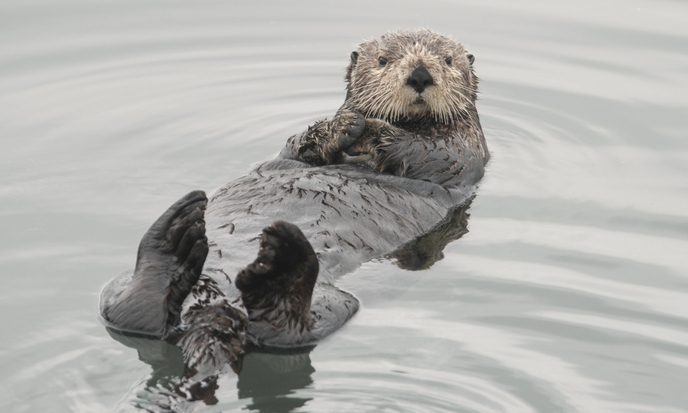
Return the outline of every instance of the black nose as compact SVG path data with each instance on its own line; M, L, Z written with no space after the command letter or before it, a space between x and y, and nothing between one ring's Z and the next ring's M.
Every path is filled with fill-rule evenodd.
M427 87L433 84L433 78L423 64L417 67L416 67L407 80L407 84L417 91L418 93L422 93L425 89Z

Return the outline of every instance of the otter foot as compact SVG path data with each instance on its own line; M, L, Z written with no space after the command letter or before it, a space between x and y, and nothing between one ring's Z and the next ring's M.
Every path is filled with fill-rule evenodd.
M294 224L278 221L263 230L260 242L260 249L256 260L237 275L235 286L242 292L242 299L249 315L248 338L256 343L280 346L297 345L309 340L308 336L313 324L310 308L312 295L319 269L317 258L312 247L301 231Z
M133 276L123 292L115 297L109 297L107 305L102 309L103 316L114 327L122 330L164 337L170 329L179 324L182 303L200 276L208 251L207 239L205 233L204 211L208 200L202 191L195 191L188 194L170 207L150 228L143 237L139 246L136 266Z

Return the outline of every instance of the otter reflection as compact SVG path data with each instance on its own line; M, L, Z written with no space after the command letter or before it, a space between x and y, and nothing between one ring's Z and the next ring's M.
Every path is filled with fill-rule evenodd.
M286 355L282 354L254 353L248 354L244 359L244 367L239 375L237 386L239 399L252 398L252 403L246 406L249 410L261 412L289 412L304 406L311 399L292 394L297 390L305 388L312 384L311 374L316 371L311 364L309 352L305 353Z
M151 395L141 407L147 410L158 411L172 410L177 407L195 403L213 405L218 403L215 393L219 387L218 382L219 374L208 376L199 381L194 378L195 372L185 365L181 349L174 345L158 340L121 334L115 330L107 329L111 337L128 347L136 349L140 360L151 366L152 370L150 377L146 381L146 389ZM250 352L243 357L239 366L237 386L239 400L251 398L252 402L246 406L249 410L261 412L289 412L304 406L310 399L295 396L293 392L310 386L313 381L311 376L315 369L311 364L309 353L315 346L301 348L301 352L285 354ZM406 244L387 256L400 268L411 271L425 270L443 258L443 249L451 242L460 238L468 232L467 227L471 199L461 206L451 211L447 217L430 232ZM227 365L226 373L233 369Z
M194 380L194 375L185 364L181 349L174 345L158 340L121 334L115 330L107 329L112 338L128 347L136 349L140 360L151 366L152 370L150 377L145 381L144 391L136 393L136 399L131 402L143 410L159 412L184 410L196 403L214 405L219 403L215 393L219 388L218 380L221 373L205 377L201 380ZM290 354L250 353L243 358L242 369L238 376L237 386L239 399L251 398L253 402L246 406L249 410L261 412L288 412L305 405L311 399L298 397L291 395L297 390L305 388L313 382L311 374L316 370L312 367L309 354L313 347L308 347L301 353Z
M467 227L469 215L467 211L473 201L470 198L467 202L451 211L446 219L430 232L421 236L402 246L394 252L388 255L388 257L396 260L396 265L403 269L412 271L428 269L436 262L444 258L443 251L447 244L460 238L468 232Z

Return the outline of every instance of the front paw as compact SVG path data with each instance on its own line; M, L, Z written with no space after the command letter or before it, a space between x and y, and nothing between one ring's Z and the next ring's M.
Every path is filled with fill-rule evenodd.
M380 119L374 118L365 118L365 135L378 137L399 135L408 133L404 130L394 126L386 121Z
M336 142L337 149L340 151L344 150L354 144L357 139L362 135L366 125L366 121L364 116L357 112L345 110L338 113L332 120L333 129L332 130L333 137Z
M374 158L377 154L377 150L383 143L391 137L406 135L405 131L395 127L383 120L372 118L365 118L365 126L363 131L353 144L345 148L344 153L344 159L346 163L366 163Z
M295 158L310 164L318 166L341 163L341 155L345 149L351 146L362 134L365 128L365 119L363 115L352 111L340 111L331 119L317 122L301 135L292 139L287 146L296 147Z

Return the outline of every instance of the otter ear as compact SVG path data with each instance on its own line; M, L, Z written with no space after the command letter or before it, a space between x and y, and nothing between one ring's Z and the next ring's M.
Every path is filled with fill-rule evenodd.
M469 54L466 55L466 57L470 65L472 65L474 63L475 59L474 55L469 53Z
M352 72L357 62L358 57L359 55L357 51L353 51L350 56L351 59L349 64L346 70L345 80L347 84L350 83Z

